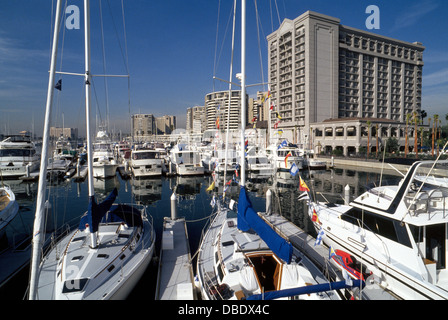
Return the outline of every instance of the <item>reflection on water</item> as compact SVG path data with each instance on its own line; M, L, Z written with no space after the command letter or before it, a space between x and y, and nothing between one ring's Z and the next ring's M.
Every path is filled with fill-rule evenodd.
M159 253L163 219L171 215L170 198L173 192L176 194L176 203L179 216L186 219L191 252L193 257L199 245L201 234L209 216L212 212L210 204L214 192L221 194L225 190L228 197L237 200L239 193L238 176L216 176L215 186L212 192L205 191L213 183L213 176L175 177L166 177L123 180L118 176L107 180L94 179L94 186L97 201L102 201L116 186L119 192L117 201L147 205L155 227L157 239L156 246L156 257ZM273 211L280 214L315 237L315 232L307 213L307 202L296 200L300 194L298 176L294 177L287 172L279 172L270 176L262 176L248 173L246 186L255 210L265 212L265 199L268 188L273 192ZM352 167L339 167L331 170L315 171L302 170L300 176L317 196L331 200L343 201L345 185L350 185L351 200L365 191L367 185L380 181L393 180L397 181L402 177L390 170L381 176L381 169L356 170ZM77 226L80 216L86 211L88 202L88 192L87 181L80 183L66 181L48 188L50 195L49 200L51 207L50 213L55 214L55 218L50 223L55 229L67 224ZM20 212L7 228L8 239L12 243L22 239L29 239L32 231L37 190L37 183L27 183L20 180L7 180L13 190L20 205ZM17 299L22 299L27 283L28 271L18 275L22 278L11 281L17 288ZM154 286L156 277L154 263L145 276ZM147 286L136 288L136 292L146 292L145 296L150 297ZM0 297L5 296L5 292L11 297L9 288L8 291L0 290ZM139 298L137 293L130 298Z

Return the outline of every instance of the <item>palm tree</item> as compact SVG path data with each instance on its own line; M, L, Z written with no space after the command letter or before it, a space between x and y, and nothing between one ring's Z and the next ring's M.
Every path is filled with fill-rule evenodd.
M378 159L379 140L379 135L378 128L378 124L376 124L376 156Z
M428 117L427 116L427 112L424 110L420 110L420 115L422 122L423 125L424 123L424 118ZM430 119L429 117L428 120Z
M418 116L418 112L416 111L413 112L414 128L414 151L416 155L416 158L418 158L418 132L417 127L419 123L419 119L420 120Z
M406 119L405 136L405 158L407 157L408 151L408 129L409 121L412 115L413 114L409 113L407 114L406 115Z
M365 123L367 124L368 132L367 131L368 135L367 148L367 158L369 158L370 148L370 133L371 121L369 120Z
M433 117L434 122L433 120L432 135L432 156L434 156L434 148L435 140L437 132L438 117L439 117L436 113Z

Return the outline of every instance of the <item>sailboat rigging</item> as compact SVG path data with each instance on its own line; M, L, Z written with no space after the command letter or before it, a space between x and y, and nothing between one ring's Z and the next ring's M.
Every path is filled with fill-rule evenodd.
M125 299L145 271L153 255L155 243L155 235L152 222L148 218L145 207L132 204L113 204L118 194L116 189L102 202L97 204L94 191L92 145L90 127L90 107L92 78L90 59L90 0L84 0L84 33L85 71L84 75L88 169L88 193L89 203L87 212L81 219L79 227L61 238L42 258L44 200L46 188L46 179L39 179L39 186L33 237L33 253L31 266L29 299ZM44 136L42 154L42 163L46 164L48 156L49 130L58 40L58 30L60 26L61 0L57 1L57 6L47 99ZM41 177L46 175L46 166L41 164Z
M258 299L265 296L266 292L275 293L272 298L282 298L299 295L300 299L340 299L331 286L321 287L309 286L310 284L318 285L317 278L326 279L322 274L314 274L311 261L299 251L293 247L291 243L275 232L253 208L245 187L246 182L245 163L246 90L246 52L245 48L246 34L245 22L246 14L246 2L242 0L241 5L242 28L241 33L241 106L240 173L238 206L233 205L233 199L228 208L225 202L225 196L216 201L216 213L201 241L197 261L197 270L198 286L203 299L217 300L232 299ZM283 290L290 289L298 287L302 290L287 291L287 296Z

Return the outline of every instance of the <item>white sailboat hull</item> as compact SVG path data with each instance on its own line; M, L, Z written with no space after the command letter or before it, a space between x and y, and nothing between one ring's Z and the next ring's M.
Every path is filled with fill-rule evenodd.
M135 247L129 246L120 247L118 244L115 249L117 255L107 252L107 258L110 262L104 261L103 267L97 267L96 261L100 255L106 252L100 243L98 249L90 249L88 243L85 244L85 255L80 259L90 260L87 269L91 268L92 276L88 277L92 290L88 289L87 285L85 290L74 290L73 292L63 292L64 283L59 275L58 270L61 263L61 251L68 247L68 251L63 253L70 256L70 249L67 245L72 245L76 238L82 237L84 232L76 230L64 237L46 256L41 264L36 298L40 300L122 300L127 298L146 270L152 258L155 248L155 235L151 224L146 220L143 225L144 230L142 238ZM78 270L75 262L65 267L66 277L73 276L76 278L77 273L81 274L84 270ZM76 289L77 285L82 286L78 280L74 280L70 284ZM126 259L127 256L127 260L121 265L119 265L121 259ZM118 265L115 270L110 270L113 265ZM102 270L99 274L96 273L98 269ZM64 260L65 264L70 262Z

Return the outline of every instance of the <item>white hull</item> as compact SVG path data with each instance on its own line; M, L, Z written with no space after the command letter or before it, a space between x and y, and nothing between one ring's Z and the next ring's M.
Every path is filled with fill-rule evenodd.
M75 239L83 236L85 232L76 230L66 236L46 255L41 264L40 269L38 285L37 299L42 300L121 300L126 299L143 275L153 256L155 245L155 235L151 224L147 220L144 223L144 230L142 238L135 247L126 245L122 248L119 244L110 258L108 253L105 259L109 259L110 261L105 260L103 266L98 265L98 258L101 253L104 253L108 243L101 245L96 249L89 249L89 243L85 244L85 256L80 259L87 260L86 263L96 265L99 267L87 265L87 269L91 268L92 275L88 281L97 281L98 283L91 288L94 290L88 290L88 282L85 291L61 292L64 285L61 280L61 277L55 276L58 271L61 259L64 259L65 263L71 263L64 258L61 258L61 249L63 253L69 257L71 246L76 246L76 244L71 244ZM76 264L73 262L65 267L66 277L72 276L85 271L79 270ZM71 284L75 289L78 284L77 280L72 280ZM123 264L119 265L123 256L127 259ZM67 252L63 251L70 242ZM111 269L116 264L117 268ZM89 241L89 235L86 240ZM98 267L101 271L98 273Z
M448 299L447 232L448 218L447 214L448 202L448 192L447 185L431 183L435 181L443 181L447 176L448 161L440 161L436 164L432 161L414 162L405 176L397 185L389 185L372 188L356 198L348 205L314 202L310 203L309 214L317 231L324 230L323 242L335 250L339 249L348 253L368 267L380 285L386 288L402 299Z
M13 166L0 166L0 170L3 177L12 178L25 176L27 173L27 166L21 165L15 165ZM33 172L37 170L39 168L39 164L38 160L35 162L33 162L29 164L29 172Z
M99 165L94 164L93 167L93 176L96 178L104 178L115 177L118 166L115 164L97 164Z
M176 172L177 174L182 176L189 175L203 175L205 171L203 166L197 165L187 165L179 164L181 165L176 165Z
M161 176L162 174L162 161L163 160L160 159L156 160L132 160L131 163L131 169L134 176L135 177L148 177Z

